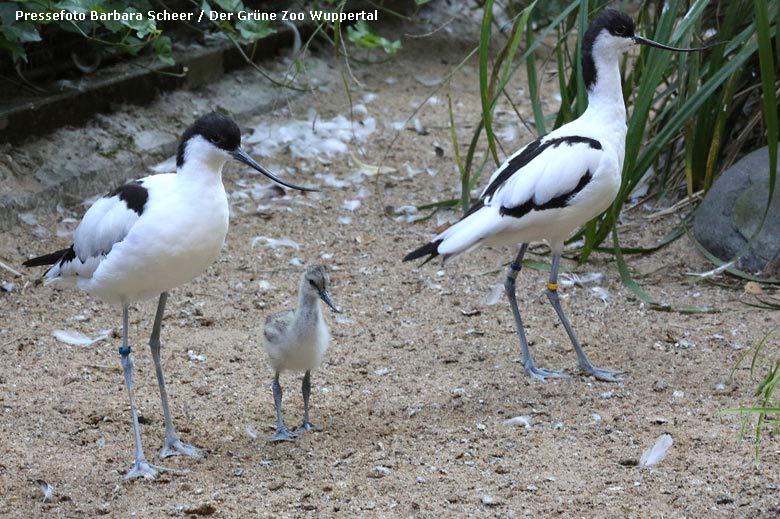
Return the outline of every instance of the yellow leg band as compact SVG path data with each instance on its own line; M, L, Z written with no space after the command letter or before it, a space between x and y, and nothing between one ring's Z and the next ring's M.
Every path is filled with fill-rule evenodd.
M558 287L558 284L556 283L547 283L547 289L551 291L557 291Z

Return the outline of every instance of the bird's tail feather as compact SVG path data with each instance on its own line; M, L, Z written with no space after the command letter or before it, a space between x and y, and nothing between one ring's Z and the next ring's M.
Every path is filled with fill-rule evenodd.
M439 239L428 243L406 255L403 260L405 262L414 260L422 257L428 255L428 256L422 264L423 265L427 263L439 255L438 248L442 241L443 240Z
M441 254L446 260L459 254L470 251L480 246L482 239L494 233L495 219L492 214L493 209L486 207L481 201L476 204L457 222L435 237L432 241L413 251L406 256L403 261L408 261L420 258L427 255L429 256L422 265Z
M34 267L48 265L52 265L56 263L60 260L70 252L72 251L72 245L71 247L30 259L24 262L23 265L26 267Z

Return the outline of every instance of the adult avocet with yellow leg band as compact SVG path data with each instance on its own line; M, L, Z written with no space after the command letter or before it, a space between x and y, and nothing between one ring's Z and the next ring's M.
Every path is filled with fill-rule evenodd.
M637 44L684 52L704 50L703 48L683 49L663 45L634 34L634 21L622 12L607 8L593 20L583 38L582 53L583 75L588 94L588 107L581 117L535 140L511 156L494 172L479 199L462 219L404 258L408 261L427 256L426 262L440 254L445 259L484 245L492 246L521 244L518 254L511 265L504 285L512 310L521 344L524 368L529 375L541 381L548 377L567 377L559 372L537 367L530 354L516 299L515 279L520 271L528 242L545 239L550 245L553 259L546 295L562 322L577 354L580 367L587 373L601 380L616 382L619 372L594 367L583 351L559 301L557 277L565 240L579 227L608 208L619 191L626 144L626 110L621 84L619 61L622 54Z

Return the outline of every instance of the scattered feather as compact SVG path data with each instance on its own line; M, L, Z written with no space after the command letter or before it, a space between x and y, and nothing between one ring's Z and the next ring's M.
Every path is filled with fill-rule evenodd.
M417 82L427 87L432 87L437 86L442 83L442 77L434 75L424 74L417 74L413 76Z
M498 504L497 500L493 496L487 495L482 495L481 497L481 501L483 505L488 506L495 506Z
M82 346L86 347L105 339L112 333L111 329L99 331L97 336L91 338L80 332L79 331L67 329L68 330L53 330L53 336L59 341L68 344L78 346Z
M485 299L484 304L490 306L497 304L501 298L504 292L504 287L503 283L499 283L493 287L488 295Z
M328 173L328 174L317 173L314 177L322 180L326 186L335 188L339 189L347 187L351 184L344 180L340 179L333 174Z
M207 360L205 356L196 354L193 350L188 350L187 353L189 360L193 362L197 361L198 362L203 363Z
M663 434L658 438L653 446L642 454L639 464L640 467L648 467L657 464L665 458L670 448L673 444L673 438L668 434Z
M558 284L564 287L570 287L575 285L583 287L588 284L598 282L603 278L603 273L591 272L589 273L580 274L572 273L566 273L562 274Z
M504 421L504 425L511 426L517 426L522 425L526 429L530 429L531 425L529 416L518 416L511 418Z
M376 131L376 121L372 118L368 117L361 121L352 121L342 115L338 115L330 120L317 119L317 113L311 113L308 121L298 120L280 122L262 123L256 126L252 134L246 139L246 143L257 144L253 151L262 156L271 156L281 151L288 150L293 157L304 158L334 157L346 153L348 149L347 143L354 141L363 141Z
M422 169L414 168L410 165L409 164L405 164L407 172L407 177L412 178L420 173L421 173L425 170Z
M379 478L384 477L390 474L391 474L392 470L390 468L380 465L378 465L373 467L373 472L371 475L371 477Z
M342 205L343 208L349 211L353 212L358 209L361 205L361 201L359 200L346 200Z
M413 122L413 128L416 133L420 135L428 135L428 131L424 126L420 120L419 118L414 118L412 122Z
M253 239L251 245L253 247L258 243L264 243L268 247L272 249L276 249L282 247L291 248L295 250L300 250L300 247L298 243L290 239L286 238L277 239L264 236L258 236Z
M399 131L405 128L405 126L406 122L402 120L400 121L393 121L387 122L384 124L392 129Z
M426 218L424 217L426 216L418 214L418 210L416 206L410 205L407 205L398 207L393 210L393 214L395 215L394 220L398 222L412 223L418 220Z
M591 290L592 296L601 299L605 304L610 297L608 290L601 287L592 287Z
M48 502L52 500L54 495L54 487L42 479L36 480L40 488L43 493L44 497L42 502Z

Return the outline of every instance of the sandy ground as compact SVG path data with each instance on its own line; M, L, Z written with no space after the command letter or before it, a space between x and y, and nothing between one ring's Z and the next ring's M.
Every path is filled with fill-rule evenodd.
M542 367L563 368L574 377L541 384L524 375L509 305L484 306L483 301L502 275L511 250L480 250L448 266L401 264L400 258L432 234L442 216L415 223L396 221L385 209L450 198L457 190L444 90L418 114L429 134L390 128L392 122L404 120L432 89L420 83L445 75L470 47L440 37L408 42L395 61L352 69L363 86L351 85L354 103L370 92L377 96L365 106L380 128L364 142L349 145L361 162L396 168L357 184L350 180L360 167L346 154L327 162L297 160L284 151L265 161L277 168L296 167L295 182L328 172L347 183L341 188L323 186L323 193L255 202L239 194L258 178L231 164L224 175L234 214L222 258L196 281L173 291L163 329L163 358L174 419L183 440L208 449L207 459L169 459L164 464L182 473L166 473L156 481L123 481L133 457L128 408L117 352L120 312L73 290L39 285L36 271L12 280L15 290L0 294L0 517L328 516L513 517L776 517L780 512L780 444L767 437L758 469L753 463L751 443L738 440L740 421L718 412L747 402L755 384L743 369L730 382L729 373L737 358L776 322L777 315L745 307L741 283L699 283L684 274L712 269L685 237L651 256L629 260L644 287L661 301L710 307L717 312L693 315L648 310L621 283L611 255L596 255L581 271L605 274L598 284L562 289L564 305L594 364L626 370L625 381L613 385L582 376L565 333L543 295L546 273L528 268L520 276L519 298L535 358ZM293 306L300 268L290 262L323 263L332 271L333 296L346 312L338 322L328 313L334 340L324 365L313 375L312 420L323 429L285 445L266 442L275 426L269 374L259 342L266 314ZM163 444L163 423L151 358L146 347L155 303L145 302L132 307L131 335L135 350L136 395L147 456L152 457ZM451 81L459 139L467 141L479 112L475 61ZM348 97L339 81L329 89L255 123L303 119L313 105L324 119L349 112ZM22 225L0 237L0 259L17 266L29 255L68 245L67 238L38 239L30 226ZM650 246L677 223L674 215L650 223L641 209L626 216L624 242ZM85 348L55 341L53 329L72 328L90 335L113 327L114 337ZM675 439L667 458L651 470L635 466L643 451L665 432ZM296 424L302 411L299 374L284 375L287 424ZM301 250L251 245L256 236L293 239ZM64 216L44 207L36 215L53 234ZM38 478L56 487L52 501L43 503ZM516 416L528 416L529 427L503 424ZM606 301L594 296L594 285L609 291ZM529 139L522 128L509 150ZM362 202L353 213L342 205L350 199ZM547 262L543 246L531 258ZM527 112L521 90L511 93ZM506 112L498 118L502 125L515 119ZM544 92L554 96L552 80Z

